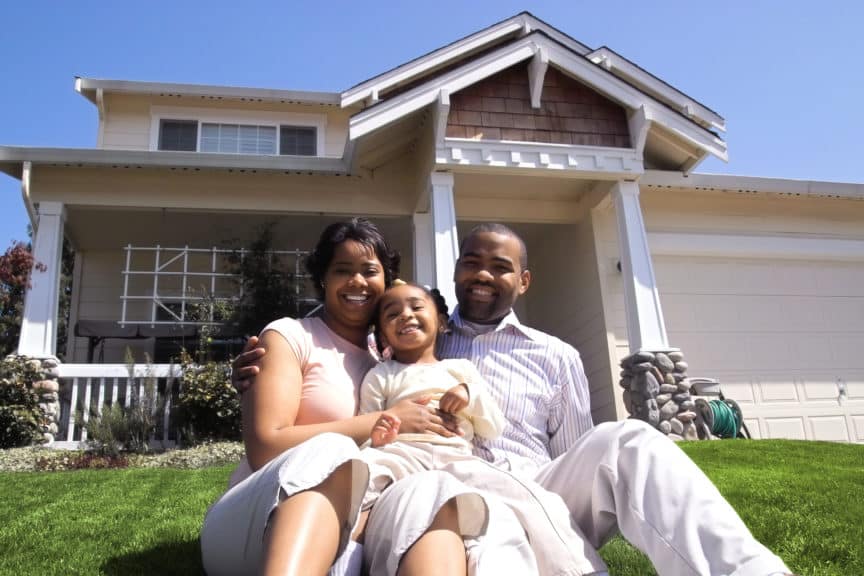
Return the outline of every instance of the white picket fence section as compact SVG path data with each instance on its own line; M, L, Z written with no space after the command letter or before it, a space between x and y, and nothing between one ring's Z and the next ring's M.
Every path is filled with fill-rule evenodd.
M128 407L135 396L142 398L148 379L155 379L158 399L164 401L161 421L151 442L155 446L169 447L176 444L177 432L173 427L172 410L179 388L180 366L171 364L130 365L122 364L60 364L60 409L59 430L51 446L57 448L78 449L88 436L84 427L91 413L101 413L102 409L119 402Z

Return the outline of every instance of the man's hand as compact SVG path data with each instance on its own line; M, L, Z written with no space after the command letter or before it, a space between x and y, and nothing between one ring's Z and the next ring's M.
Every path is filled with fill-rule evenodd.
M466 384L462 383L449 389L441 398L439 402L439 410L448 414L455 414L467 407L469 400L469 392Z
M231 384L241 394L250 388L254 382L254 378L259 372L257 361L266 354L266 350L258 345L259 340L257 336L251 336L247 341L241 353L233 360L232 365Z
M390 413L385 411L380 416L374 425L370 437L372 447L379 447L394 442L398 434L401 423L400 419L396 416Z
M401 419L401 433L432 433L447 437L460 436L465 433L458 425L454 416L433 409L427 406L431 399L430 395L420 398L401 400L387 411Z

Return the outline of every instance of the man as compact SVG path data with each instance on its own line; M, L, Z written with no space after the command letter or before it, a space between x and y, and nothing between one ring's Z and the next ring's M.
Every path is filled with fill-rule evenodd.
M592 426L588 386L578 351L557 338L522 325L511 308L531 284L525 244L515 232L501 224L483 224L473 229L461 244L454 279L458 304L450 320L451 333L438 341L441 358L471 358L488 383L490 391L504 411L509 424L501 438L480 444L477 454L508 469L531 478L563 498L574 520L593 546L599 549L618 529L627 540L647 554L661 575L707 575L764 576L789 573L782 561L753 538L742 521L703 473L673 442L641 421L629 420ZM240 378L255 374L247 365L264 352L251 350L235 362Z

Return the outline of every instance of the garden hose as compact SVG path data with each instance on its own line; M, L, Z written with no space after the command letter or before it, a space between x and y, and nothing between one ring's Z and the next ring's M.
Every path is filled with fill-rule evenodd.
M724 399L713 399L709 401L698 399L696 403L705 425L707 433L722 438L750 438L749 431L743 421L743 414L739 406L734 400Z

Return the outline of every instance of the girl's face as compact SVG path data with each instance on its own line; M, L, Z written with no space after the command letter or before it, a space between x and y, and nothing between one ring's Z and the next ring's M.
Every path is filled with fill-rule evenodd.
M385 290L385 275L383 267L373 248L367 246L354 240L346 240L335 247L333 258L328 267L323 280L325 295L324 305L328 319L339 327L361 328L365 330L371 322L373 314L379 299Z
M393 349L395 359L404 363L433 362L436 338L440 328L439 318L436 306L427 293L421 288L410 285L400 285L388 289L380 301L379 325L383 343Z

